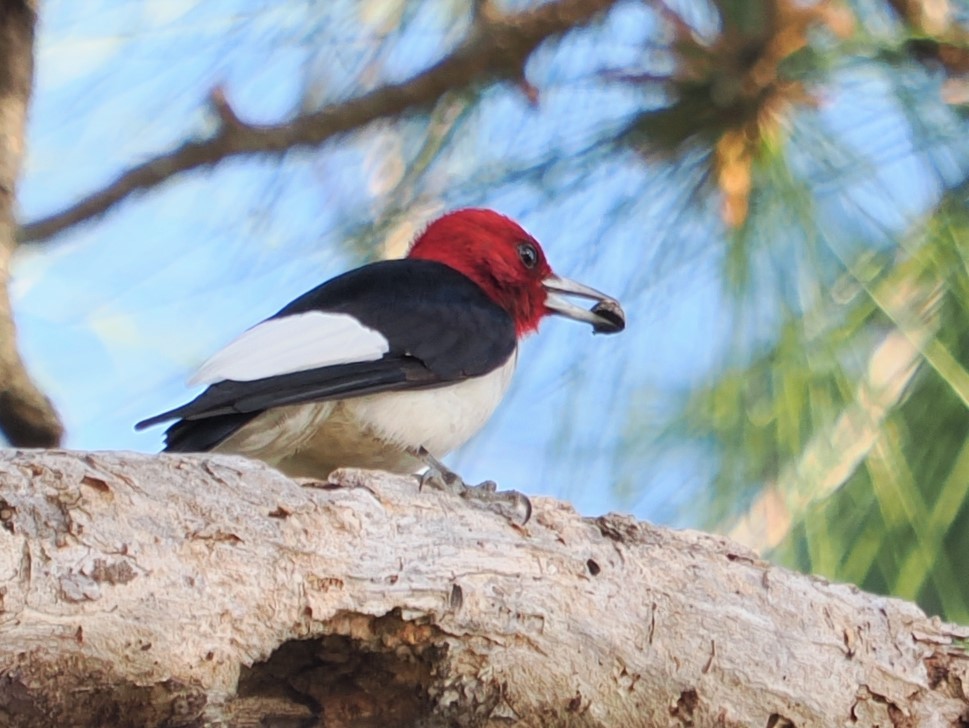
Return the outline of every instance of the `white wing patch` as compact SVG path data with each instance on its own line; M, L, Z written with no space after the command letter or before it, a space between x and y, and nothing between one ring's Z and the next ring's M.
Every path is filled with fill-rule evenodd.
M205 362L189 381L190 385L209 384L224 380L249 381L331 365L378 360L389 350L389 343L379 332L365 326L348 314L313 311L265 321L248 330Z

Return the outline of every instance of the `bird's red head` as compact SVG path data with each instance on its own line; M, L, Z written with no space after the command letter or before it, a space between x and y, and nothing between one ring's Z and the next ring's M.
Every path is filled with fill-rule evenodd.
M513 317L519 336L535 330L541 318L549 312L545 306L547 292L542 283L553 274L538 242L514 221L496 212L485 209L464 209L449 213L433 221L418 238L409 252L409 257L437 261L456 269L473 281Z
M512 316L519 337L535 330L544 315L555 313L591 323L595 331L609 333L621 330L624 325L622 309L615 300L581 284L554 275L539 243L516 222L494 211L485 209L461 209L447 214L433 221L417 239L407 257L435 261L446 264L474 281L487 295ZM566 301L559 293L576 295L597 300L596 307L590 312Z

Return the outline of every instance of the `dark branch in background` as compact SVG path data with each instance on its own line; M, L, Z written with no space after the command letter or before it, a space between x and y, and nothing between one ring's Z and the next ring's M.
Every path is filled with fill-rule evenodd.
M8 292L9 264L16 243L14 210L16 181L20 170L25 137L26 117L33 82L33 51L37 9L35 0L0 0L0 431L12 445L28 447L49 447L59 445L63 428L51 403L32 381L18 352L11 304Z
M497 16L491 12L480 13L473 31L460 47L429 69L401 83L386 85L367 93L276 125L254 125L245 123L237 117L218 89L213 96L213 103L221 121L218 131L210 138L185 143L176 149L130 169L105 187L59 213L24 225L19 232L20 242L35 242L47 239L78 223L99 217L134 192L147 190L159 185L181 172L212 166L229 157L248 154L279 155L296 148L317 146L338 135L361 128L376 120L397 116L433 105L447 93L488 81L511 80L518 82L531 100L535 92L524 80L524 66L531 53L544 41L589 22L599 13L611 7L618 0L558 0L529 11L507 16Z
M950 78L969 74L969 30L957 23L953 17L953 10L946 4L935 3L930 7L926 0L887 0L888 4L903 22L914 32L915 36L905 45L912 56L921 63L941 67Z

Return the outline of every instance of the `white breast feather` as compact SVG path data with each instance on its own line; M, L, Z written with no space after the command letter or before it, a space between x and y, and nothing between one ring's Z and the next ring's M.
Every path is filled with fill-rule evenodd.
M405 448L426 447L435 457L441 457L463 444L481 428L493 413L508 388L517 360L517 350L506 363L488 374L434 389L380 393L347 400L344 405L360 423L384 441Z
M326 366L380 359L389 349L388 341L376 330L367 327L348 314L313 311L265 321L248 330L205 362L189 381L190 385L209 384L224 380L249 381Z

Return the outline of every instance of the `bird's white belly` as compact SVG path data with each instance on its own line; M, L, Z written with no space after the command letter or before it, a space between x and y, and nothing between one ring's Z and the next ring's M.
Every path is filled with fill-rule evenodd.
M464 443L480 429L493 413L508 387L515 367L517 351L506 363L491 373L455 384L433 389L375 394L345 401L344 405L349 413L382 440L403 447L424 447L436 457L441 457Z
M378 468L398 472L416 472L424 465L408 452L422 446L439 458L463 444L481 428L493 413L508 387L517 361L517 350L505 364L488 374L434 389L381 393L333 402L314 403L277 408L262 414L218 446L217 450L238 453L266 461L291 476L326 477L333 469L343 466Z

